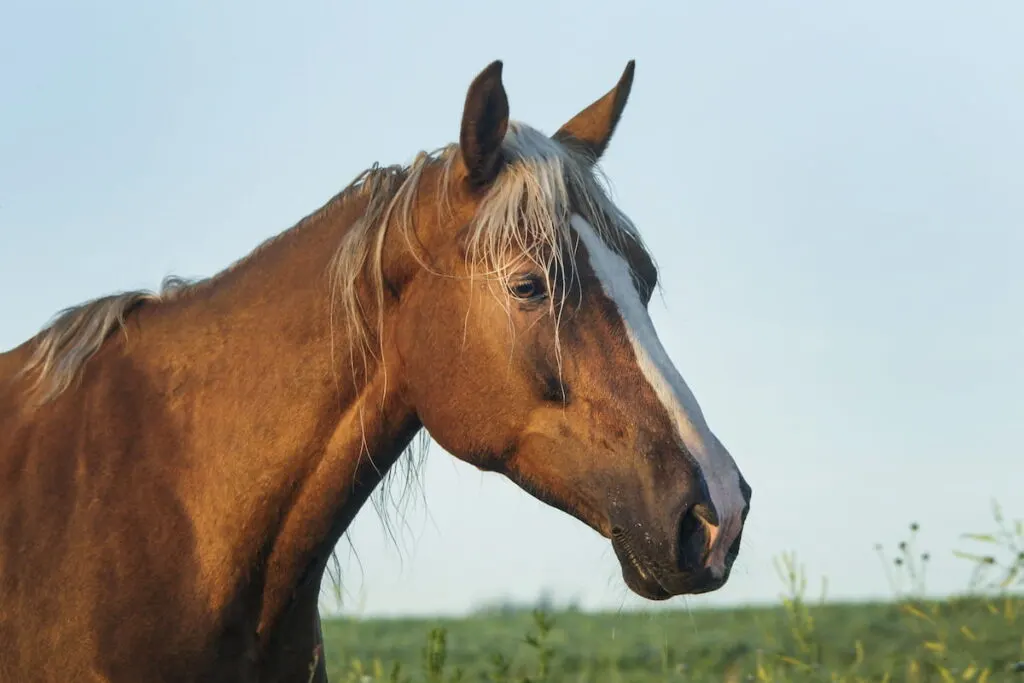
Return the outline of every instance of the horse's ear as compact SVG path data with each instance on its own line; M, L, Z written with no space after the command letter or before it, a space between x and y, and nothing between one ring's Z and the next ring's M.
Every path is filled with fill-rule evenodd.
M630 60L615 87L579 113L559 129L552 137L562 143L577 149L596 162L604 153L619 121L629 96L634 76L635 60Z
M477 75L469 87L466 97L461 125L460 140L461 155L466 168L468 181L474 189L480 189L489 185L496 177L501 169L503 161L501 146L508 127L509 107L507 96L501 80L503 62L498 60L493 62Z

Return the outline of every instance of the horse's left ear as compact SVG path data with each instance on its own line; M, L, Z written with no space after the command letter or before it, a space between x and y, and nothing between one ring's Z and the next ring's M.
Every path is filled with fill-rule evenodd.
M614 88L580 112L557 131L552 137L556 140L581 151L593 161L598 161L605 151L618 123L628 99L634 78L635 60L630 60L618 82Z
M503 162L501 146L508 127L509 115L509 104L502 80L502 62L498 60L493 62L477 75L469 87L465 102L460 134L460 149L470 185L475 189L481 189L488 186L497 177Z

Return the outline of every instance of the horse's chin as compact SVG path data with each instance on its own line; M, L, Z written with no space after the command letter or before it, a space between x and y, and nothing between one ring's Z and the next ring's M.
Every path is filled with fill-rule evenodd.
M675 596L663 588L660 583L641 571L631 563L623 563L622 568L623 580L628 588L638 596L653 601L663 601Z

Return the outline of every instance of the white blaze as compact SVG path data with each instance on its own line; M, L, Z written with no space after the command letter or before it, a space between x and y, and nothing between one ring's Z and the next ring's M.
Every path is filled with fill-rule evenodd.
M710 559L713 570L724 571L724 556L741 527L741 516L745 503L740 487L738 470L732 457L710 430L695 397L665 351L654 328L653 323L633 281L631 270L625 259L610 248L583 217L573 214L570 224L578 233L589 255L589 262L605 293L618 309L641 371L675 426L681 442L696 461L705 480L711 501L719 520L719 527L710 529L712 554Z

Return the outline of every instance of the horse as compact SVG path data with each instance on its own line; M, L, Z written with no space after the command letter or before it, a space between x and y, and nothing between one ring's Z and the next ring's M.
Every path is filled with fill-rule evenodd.
M328 202L217 274L199 280L168 279L160 289L114 293L61 311L36 335L0 358L0 681L138 681L326 682L318 596L332 550L359 510L397 462L424 434L463 463L506 476L531 496L577 519L610 542L627 588L650 601L717 590L730 578L750 505L751 489L663 347L647 310L659 271L637 228L611 199L599 164L623 113L634 80L635 61L629 61L617 84L550 135L511 118L499 59L473 77L465 97L458 140L403 165L369 167Z

